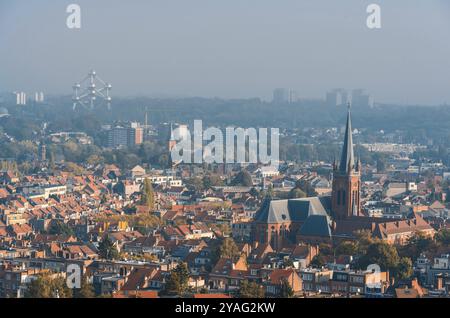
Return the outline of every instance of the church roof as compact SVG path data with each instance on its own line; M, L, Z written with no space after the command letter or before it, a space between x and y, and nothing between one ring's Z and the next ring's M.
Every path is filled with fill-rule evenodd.
M343 174L349 174L354 167L355 166L355 162L353 146L352 133L351 119L350 110L350 105L349 105L347 117L347 120L343 147L342 152L339 168L339 172Z
M298 234L305 236L312 236L331 237L332 233L331 232L331 221L328 215L310 215L306 220L299 230Z
M271 223L294 222L304 222L310 215L322 215L327 216L331 208L331 199L328 195L323 197L313 197L296 199L282 200L272 200L269 198L265 199L261 207L256 214L255 219L256 222Z

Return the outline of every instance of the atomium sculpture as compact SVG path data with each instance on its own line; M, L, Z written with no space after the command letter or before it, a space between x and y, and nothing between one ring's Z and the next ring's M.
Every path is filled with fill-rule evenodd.
M94 70L91 70L89 73L81 82L77 83L73 86L73 110L75 110L76 106L79 105L92 110L98 98L106 103L108 110L110 110L111 98L109 94L112 87L111 84L105 82L98 76ZM85 88L81 86L85 84Z

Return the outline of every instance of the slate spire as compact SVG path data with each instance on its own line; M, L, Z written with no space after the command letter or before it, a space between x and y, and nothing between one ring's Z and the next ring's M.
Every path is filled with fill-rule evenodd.
M353 146L352 133L351 121L350 108L350 103L348 103L348 110L346 127L344 141L339 169L339 173L340 172L344 174L349 174L355 166L355 162Z

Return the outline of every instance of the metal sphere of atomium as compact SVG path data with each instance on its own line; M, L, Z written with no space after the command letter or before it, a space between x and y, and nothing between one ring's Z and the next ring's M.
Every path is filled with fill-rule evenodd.
M91 70L85 78L81 82L73 84L73 109L75 110L76 106L80 105L86 108L93 109L95 105L95 101L99 100L105 102L109 110L111 101L110 92L112 85L103 81L97 74L95 70Z

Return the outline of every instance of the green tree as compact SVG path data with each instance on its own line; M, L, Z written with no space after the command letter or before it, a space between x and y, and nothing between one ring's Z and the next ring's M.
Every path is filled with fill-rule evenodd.
M435 234L435 238L436 242L443 246L448 247L450 244L450 229L441 229L440 231Z
M311 185L307 180L299 179L301 180L297 180L295 187L297 189L299 189L306 194L307 197L312 197L317 196L317 193Z
M203 180L199 177L194 177L187 180L186 181L186 185L191 189L198 192L198 191L202 191L205 189Z
M116 247L111 240L108 235L106 235L99 245L99 256L104 259L110 260L114 260L119 258L119 253Z
M101 156L97 154L93 154L88 157L87 156L86 162L91 165L100 164L104 163L104 158Z
M253 183L252 178L249 172L245 170L242 170L235 176L231 183L232 185L237 186L244 186L248 187L253 186Z
M74 232L72 228L68 225L62 221L58 220L52 222L48 231L50 233L48 234L57 235L64 235L73 236L74 234Z
M246 280L242 280L240 284L239 295L240 298L264 298L265 294L264 290L261 286L254 282L250 282Z
M294 292L286 278L282 279L282 282L280 290L280 297L283 298L290 298L294 296Z
M158 163L160 167L165 168L169 167L170 160L168 155L166 154L161 154L158 158Z
M369 246L375 242L375 241L372 237L371 232L367 230L359 230L354 233L356 238L358 254L363 255L367 253L367 250Z
M223 185L223 181L220 177L220 176L213 174L209 174L205 176L204 176L202 180L204 189L208 189L215 186L219 186Z
M432 255L438 249L436 242L430 237L426 235L421 232L417 232L409 238L405 246L401 247L402 254L414 260L418 258L422 253L427 253Z
M188 268L186 263L182 262L177 265L171 272L168 278L165 289L167 293L172 294L183 295L188 288L189 277L189 273Z
M94 288L92 284L89 282L88 277L84 276L83 276L81 281L81 285L80 289L74 289L73 297L76 298L94 298L95 296Z
M376 162L377 172L380 173L384 172L386 169L386 164L384 160L380 158Z
M356 255L358 251L358 247L356 243L351 241L341 241L336 248L336 254L339 255Z
M238 248L236 244L232 238L225 238L219 248L219 257L222 258L229 258L235 260L239 259L240 255L239 249Z
M320 253L316 255L315 255L311 261L310 265L314 267L319 268L325 265L326 265L326 260L325 256L321 253Z
M283 265L285 268L294 267L294 264L292 260L293 259L288 258L284 259L283 264Z
M152 210L154 209L154 205L155 201L154 192L152 185L149 179L147 177L144 181L143 193L142 194L141 204L147 206Z
M396 268L399 262L399 256L395 247L385 242L376 242L368 246L367 252L359 259L358 264L360 268L365 269L368 265L372 264L376 264L380 266L381 270L386 270L395 271Z
M411 277L413 273L413 265L411 259L407 257L402 257L399 261L396 267L394 272L394 276L398 279L406 279Z

